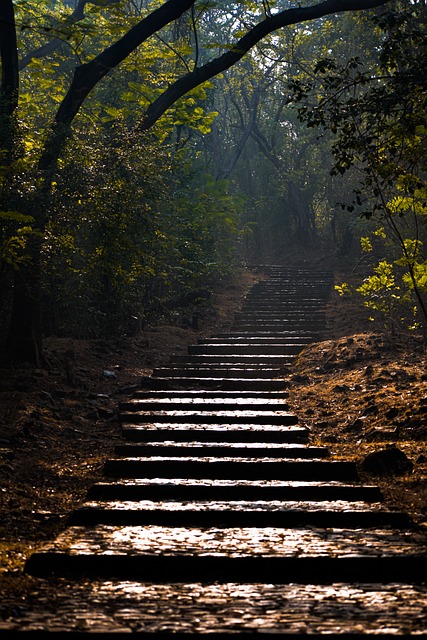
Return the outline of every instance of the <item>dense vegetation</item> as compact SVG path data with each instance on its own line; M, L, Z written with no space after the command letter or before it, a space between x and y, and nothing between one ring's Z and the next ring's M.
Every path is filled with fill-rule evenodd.
M177 319L181 310L206 298L214 285L233 271L239 260L283 259L291 249L318 250L369 263L372 270L357 289L368 305L394 328L426 327L427 264L423 246L426 239L426 66L427 10L424 2L373 0L308 2L202 2L171 0L163 4L144 0L4 0L0 10L1 95L0 240L0 348L10 356L38 363L42 362L42 333L90 337L128 333L154 318Z

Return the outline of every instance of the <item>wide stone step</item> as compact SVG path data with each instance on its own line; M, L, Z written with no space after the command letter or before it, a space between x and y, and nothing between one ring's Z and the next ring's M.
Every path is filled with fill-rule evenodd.
M280 331L266 331L260 330L256 332L250 332L246 331L238 332L230 331L215 334L210 340L214 345L217 342L225 343L231 341L236 343L243 342L250 344L253 341L262 344L272 342L280 345L283 341L289 343L295 342L302 343L313 341L317 334L316 332L308 331L287 329Z
M242 331L256 333L260 331L266 331L270 332L275 331L284 330L291 327L295 330L299 330L301 329L320 332L325 330L325 322L316 320L305 320L301 319L295 320L287 320L287 319L271 321L254 319L253 321L237 321L232 324L231 331L240 332Z
M282 303L289 304L293 306L314 306L318 308L324 306L327 297L321 293L317 294L309 291L305 291L302 293L292 293L285 289L274 288L274 289L253 292L249 292L244 299L242 307L244 308L249 304L264 305L274 307L277 303L281 304Z
M188 424L183 425L175 423L145 423L141 426L127 424L122 426L122 434L125 439L132 442L166 441L185 442L196 440L206 442L218 441L229 442L259 442L261 438L266 443L304 443L308 442L309 432L307 428L292 426L279 426L264 425L252 423L244 424Z
M144 398L136 398L127 402L120 403L119 407L121 412L162 411L166 410L197 411L230 411L234 410L255 412L274 411L289 412L289 404L285 401L278 401L278 399L256 398L243 398L241 397L229 398L222 396L217 398L213 397L201 398L185 396L181 397L176 397L154 398L151 396Z
M291 444L286 445L274 443L220 443L210 442L206 443L193 441L184 443L159 442L152 444L120 444L115 447L115 454L119 456L134 457L159 455L178 458L190 456L229 457L262 458L268 454L268 458L329 458L329 450L325 447L320 447Z
M272 329L282 328L284 329L290 326L295 330L314 327L324 326L325 322L325 319L314 316L307 315L296 317L288 317L286 313L280 316L282 317L274 318L264 318L256 316L252 318L245 318L233 320L232 327L242 327L248 324L258 328L262 326L268 327Z
M266 355L291 355L299 353L302 349L306 347L305 343L272 343L268 344L254 342L245 343L217 343L198 345L193 345L188 347L188 351L189 355L228 355L258 355L262 357Z
M227 344L231 343L237 345L242 344L271 344L278 345L285 344L287 345L295 343L306 345L311 340L311 336L306 336L295 333L293 335L286 332L272 334L272 335L266 332L264 334L254 335L250 333L243 335L236 333L225 332L207 339L199 339L197 342L198 345L208 345Z
M254 290L248 293L243 302L243 308L249 303L273 305L277 302L282 303L288 303L294 305L313 305L319 307L323 306L328 298L329 291L317 291L313 289L305 287L300 289L293 288L288 290L280 287L266 288Z
M133 633L142 639L158 637L179 640L234 640L238 639L281 640L299 638L304 635L313 640L327 637L360 640L373 637L389 640L393 638L425 637L427 626L425 607L427 588L423 585L370 583L368 576L365 581L354 584L341 582L331 585L311 584L211 583L144 583L137 581L62 580L53 603L45 582L41 581L37 586L37 596L31 606L22 607L6 621L0 621L0 629L6 640L29 638L36 640L89 640L94 637L112 640L126 640Z
M178 500L182 501L199 500L228 500L241 501L270 500L314 502L329 501L333 500L351 502L381 502L383 498L378 486L364 485L357 483L345 483L337 481L327 482L322 482L263 480L257 481L241 480L237 481L212 479L192 480L185 478L163 479L126 479L115 481L97 483L89 489L88 498L94 500L119 500L123 501L150 500Z
M275 425L285 426L297 424L298 420L297 416L292 413L284 411L273 411L267 410L260 413L255 409L251 411L239 410L231 410L199 411L191 410L187 411L183 410L159 411L125 411L120 413L120 421L127 423L156 423L195 424L199 423L206 424L217 424L221 422L229 425L238 424Z
M229 378L233 379L237 378L242 379L266 379L268 380L280 377L282 375L282 371L280 367L241 368L235 367L218 368L210 367L204 368L192 366L187 368L182 367L160 367L153 370L153 377L168 378L191 378L196 379L213 378L218 379Z
M147 389L155 389L159 390L187 388L193 389L239 391L277 391L284 390L287 385L284 379L264 379L258 378L254 379L246 378L229 378L221 377L203 378L191 377L178 379L174 377L147 377L141 379L141 385Z
M296 319L318 319L324 321L325 317L325 312L321 309L313 309L305 310L298 307L294 309L284 306L283 309L267 310L260 309L259 307L252 310L247 309L235 313L234 317L237 321L242 320L263 319L272 320L285 318Z
M249 398L268 402L274 400L285 398L289 395L287 391L233 391L221 390L217 391L213 390L175 390L153 390L147 391L137 390L134 394L135 399L154 399L158 398L174 400L175 399L184 400L182 401L204 399L208 400L212 399L219 402L223 401L228 402L231 400L236 401L245 401Z
M290 528L264 527L213 528L142 526L118 526L98 525L91 527L69 527L55 540L29 558L26 565L26 572L36 576L84 577L102 577L108 579L142 580L146 582L169 583L178 581L210 583L216 581L221 582L284 584L330 584L346 581L379 583L390 582L424 583L427 572L425 537L408 531L389 529L358 530L329 528Z
M292 365L295 359L295 354L275 356L276 362L272 361L274 355L252 355L246 356L227 354L202 354L198 355L178 356L178 362L172 356L169 363L165 368L176 370L182 369L195 371L200 370L204 371L209 370L239 370L252 371L256 370L260 371L281 369Z
M187 366L197 366L205 369L209 367L218 368L248 368L267 368L273 366L289 366L293 364L294 360L293 355L249 354L244 355L224 354L205 354L196 355L184 355L172 356L170 359L170 364L175 367L179 364Z
M287 528L308 527L349 528L410 527L410 520L406 514L385 510L379 505L368 505L361 503L336 502L332 503L265 501L222 501L214 500L204 502L154 501L88 501L72 513L68 524L72 526L90 526L102 524L117 526L149 526L200 527L270 527Z
M120 458L107 460L104 467L104 475L109 477L136 478L167 478L182 477L204 479L239 479L260 480L265 479L315 481L329 481L333 480L348 481L358 481L356 466L350 462L316 460L263 458L256 460L231 457L218 459L214 457L206 456L202 459L193 457L184 457L179 459L160 456L152 457Z

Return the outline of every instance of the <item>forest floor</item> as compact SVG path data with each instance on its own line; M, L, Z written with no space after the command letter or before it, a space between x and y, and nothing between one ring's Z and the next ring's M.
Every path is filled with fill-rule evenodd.
M113 342L97 340L46 339L49 369L15 368L0 369L0 590L0 616L5 615L33 589L35 581L22 573L26 558L46 541L57 535L64 526L68 515L85 496L88 487L100 479L103 466L120 437L117 403L130 397L138 387L141 377L150 374L153 367L166 362L173 353L185 353L186 346L229 326L249 286L263 275L244 272L211 299L200 321L200 329L165 325L145 330L137 336ZM334 293L328 306L328 339L310 346L301 353L296 364L289 372L290 405L303 423L311 428L313 441L327 444L335 458L355 459L359 463L363 481L380 485L389 506L409 512L417 524L427 526L427 382L426 351L414 338L393 338L373 329L364 312L354 300L344 302ZM361 462L370 451L397 448L404 452L412 465L411 470L393 470L387 463L373 476L364 471Z

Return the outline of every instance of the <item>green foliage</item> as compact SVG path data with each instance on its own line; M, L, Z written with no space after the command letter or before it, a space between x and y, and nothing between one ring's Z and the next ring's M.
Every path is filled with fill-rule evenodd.
M228 196L227 183L218 183L194 170L183 154L175 157L164 146L145 137L128 136L123 125L117 124L102 133L95 128L89 136L86 128L70 142L55 183L52 206L56 213L50 223L44 251L44 302L49 323L48 331L84 336L105 336L131 331L137 317L142 324L163 319L173 322L183 313L182 309L196 302L200 295L206 296L218 280L229 273L234 265L240 207L238 199ZM98 145L101 134L103 143Z
M327 57L319 61L316 67L317 79L296 79L291 87L295 100L300 101L299 116L309 127L322 127L326 136L331 138L331 148L334 158L331 174L332 178L351 177L352 197L346 196L341 202L341 209L351 214L357 213L377 226L379 220L382 226L371 238L364 236L360 239L362 251L378 253L378 242L383 241L384 260L380 260L371 276L357 289L371 309L412 327L414 311L418 312L427 332L427 310L422 275L424 262L422 242L426 240L427 186L426 178L427 172L426 135L427 129L427 12L425 3L402 2L397 11L389 10L373 18L373 25L382 39L377 59L365 60L355 55L343 63L334 58ZM394 268L406 269L403 279L399 274L399 285L394 280ZM408 314L405 320L405 306Z
M352 290L349 284L344 282L345 283L343 283L339 285L335 285L334 288L336 290L340 297L351 295L352 295Z
M21 265L27 262L29 258L26 250L28 239L33 233L31 225L34 221L32 217L16 211L0 211L0 263L6 263L16 269Z
M364 305L373 311L393 333L398 329L405 329L414 330L420 328L417 319L418 310L411 294L411 284L406 274L397 275L394 265L382 259L374 269L374 274L366 278L356 290L364 299Z

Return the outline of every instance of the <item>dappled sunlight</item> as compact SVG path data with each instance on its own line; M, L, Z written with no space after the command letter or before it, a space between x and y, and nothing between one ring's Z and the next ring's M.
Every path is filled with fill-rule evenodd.
M380 548L383 554L401 555L406 554L423 554L426 550L426 545L422 535L418 535L411 531L399 531L390 529L360 530L301 528L295 529L281 529L274 527L250 528L198 528L151 526L110 526L101 525L91 528L71 527L62 533L53 544L46 547L46 552L66 550L73 555L78 554L138 555L142 554L198 556L215 555L231 557L253 556L298 557L322 556L330 557L376 556Z
M230 582L220 584L182 583L177 575L173 583L163 584L144 583L137 581L61 581L54 605L41 605L44 599L43 584L39 588L40 604L30 615L24 610L16 621L23 630L48 625L51 631L73 630L141 632L160 633L180 632L201 633L249 631L287 633L362 633L373 632L407 634L422 632L425 625L425 588L403 584L384 585L335 583L330 585L306 584L275 585L255 583L251 584Z

